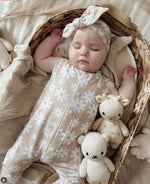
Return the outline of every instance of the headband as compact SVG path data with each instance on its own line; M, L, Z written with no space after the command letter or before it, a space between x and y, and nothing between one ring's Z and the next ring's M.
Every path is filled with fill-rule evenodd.
M89 6L83 13L80 18L76 18L72 23L67 24L63 31L63 35L61 35L65 38L67 38L71 36L73 32L78 31L76 30L83 27L87 27L99 35L101 38L106 47L106 49L109 49L110 41L111 37L111 33L110 29L106 23L102 20L99 19L101 15L107 11L108 11L108 8L106 8L95 6Z

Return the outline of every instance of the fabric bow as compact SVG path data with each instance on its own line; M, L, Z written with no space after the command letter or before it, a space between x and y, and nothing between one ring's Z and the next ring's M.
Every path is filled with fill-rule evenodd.
M80 18L76 18L72 23L67 24L63 31L63 35L61 35L65 38L67 38L71 36L73 32L79 28L89 26L95 23L100 17L103 13L109 10L110 9L96 6L89 6L83 13Z

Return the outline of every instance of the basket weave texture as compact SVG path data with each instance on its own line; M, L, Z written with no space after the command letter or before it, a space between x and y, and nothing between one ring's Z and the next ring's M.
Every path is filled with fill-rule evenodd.
M122 165L134 135L139 123L142 114L144 110L150 95L150 51L147 43L143 38L136 26L130 21L130 18L125 15L117 9L111 5L107 4L103 5L96 5L98 6L109 7L109 11L102 15L102 19L108 24L111 29L112 33L113 33L119 36L131 36L133 41L129 46L132 52L136 62L138 74L137 81L137 94L133 112L132 111L130 119L128 123L128 127L130 131L129 137L125 138L119 148L114 155L113 160L115 164L116 168L112 174L110 179L109 184L116 184L117 176ZM80 9L75 9L66 11L56 15L43 24L37 31L32 38L30 42L30 46L32 55L38 45L46 36L50 34L53 29L58 28L64 28L66 24L70 23L76 18L80 16L85 11L85 7Z

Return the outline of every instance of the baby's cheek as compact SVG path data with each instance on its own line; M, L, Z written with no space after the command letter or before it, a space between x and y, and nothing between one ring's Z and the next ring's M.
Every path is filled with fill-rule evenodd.
M69 52L69 62L72 64L80 59L79 58L79 57L77 52L72 49L70 49Z

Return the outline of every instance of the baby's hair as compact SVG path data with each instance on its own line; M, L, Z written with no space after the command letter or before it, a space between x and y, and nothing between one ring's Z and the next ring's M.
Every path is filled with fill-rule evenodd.
M74 36L78 29L74 31L70 37L71 42L72 41L74 37Z

